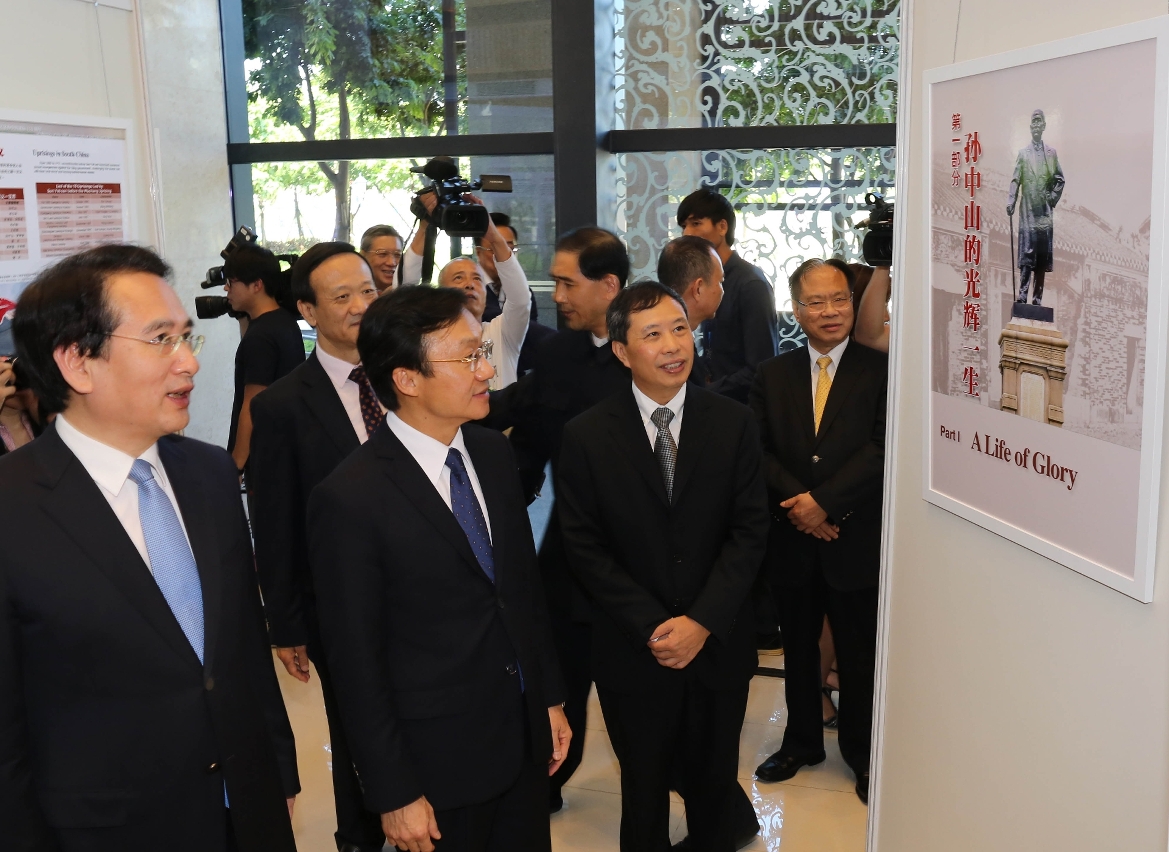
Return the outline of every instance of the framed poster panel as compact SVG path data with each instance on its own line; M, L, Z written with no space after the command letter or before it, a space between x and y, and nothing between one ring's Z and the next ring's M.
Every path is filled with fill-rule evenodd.
M1152 599L1165 382L1166 318L1163 271L1169 18L1162 18L931 71L925 78L928 102L924 148L929 152L928 277L924 499L1144 603Z

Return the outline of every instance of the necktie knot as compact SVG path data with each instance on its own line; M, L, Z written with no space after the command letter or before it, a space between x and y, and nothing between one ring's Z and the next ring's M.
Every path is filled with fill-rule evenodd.
M832 360L829 356L825 355L819 357L816 362L819 367L822 371L826 371L831 364Z
M138 486L142 486L155 480L152 466L147 461L140 459L136 459L133 463L129 476Z
M349 380L360 386L367 384L367 376L363 366L359 365L352 369L348 377Z
M462 481L466 481L466 470L464 462L460 452L452 446L448 451L446 462L446 466L450 468L453 474L459 476Z
M651 416L651 420L659 430L664 430L668 428L674 417L673 411L667 407L663 406L656 409Z
M369 382L367 374L362 365L357 365L351 371L348 378L359 387L359 406L363 424L365 426L367 438L372 437L384 420L383 411Z

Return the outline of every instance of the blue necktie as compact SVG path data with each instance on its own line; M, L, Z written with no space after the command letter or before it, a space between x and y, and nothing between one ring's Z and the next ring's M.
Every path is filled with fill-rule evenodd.
M462 456L457 449L451 447L448 453L446 465L451 471L450 481L452 510L458 523L464 532L480 566L489 579L494 583L495 578L492 546L484 514L472 487Z
M202 664L204 649L204 621L200 579L195 561L175 508L154 477L153 469L148 462L140 459L134 462L129 476L138 486L139 515L154 578L175 617Z

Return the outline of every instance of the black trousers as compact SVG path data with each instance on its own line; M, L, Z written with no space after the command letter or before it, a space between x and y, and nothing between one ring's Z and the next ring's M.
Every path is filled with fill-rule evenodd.
M572 620L571 615L564 606L562 611L551 611L551 630L556 647L566 692L564 709L566 717L573 734L568 753L565 760L550 780L550 793L554 798L560 796L561 788L571 777L582 761L586 730L588 699L592 684L591 663L591 624Z
M621 767L622 815L620 829L621 852L667 852L670 848L669 825L669 792L676 773L680 774L685 796L688 829L693 847L708 852L733 852L736 835L734 809L729 806L739 785L737 778L739 742L750 685L728 690L708 690L691 673L682 671L668 689L651 693L624 693L597 686L609 736Z
M548 808L548 767L533 763L527 754L517 780L504 794L485 803L435 812L435 819L442 837L435 844L436 852L550 852L551 848Z
M348 843L368 850L380 850L386 844L379 815L366 810L361 785L353 764L352 755L342 728L341 715L331 680L331 676L316 623L310 618L308 654L320 681L329 731L332 760L332 778L338 829L334 835L338 845Z
M824 743L819 642L825 614L832 629L840 687L838 741L843 758L858 776L869 768L873 707L878 599L878 587L846 592L832 589L819 573L817 579L806 586L786 586L773 583L784 642L785 687L788 719L780 754L814 760L824 755Z

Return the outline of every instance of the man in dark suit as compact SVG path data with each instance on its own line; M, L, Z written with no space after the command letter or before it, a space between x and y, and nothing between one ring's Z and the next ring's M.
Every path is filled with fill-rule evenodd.
M553 481L556 485L562 429L569 420L629 384L629 370L613 355L605 319L608 306L626 284L630 263L624 244L611 232L595 227L583 227L563 235L557 243L551 271L555 284L554 299L567 327L538 347L533 372L491 397L491 412L484 424L500 429L514 427L511 435L529 502L541 485L547 463L551 461ZM591 686L589 604L568 571L558 516L554 505L538 557L566 690L565 709L570 726L577 732L565 762L551 780L550 809L557 812L563 804L561 789L582 761L588 699Z
M305 528L306 509L310 492L380 425L384 415L364 374L357 348L358 329L367 308L378 297L368 263L346 242L326 242L310 247L292 269L292 288L303 316L317 331L317 347L303 364L256 396L252 403L253 438L249 474L257 568L265 603L270 639L288 672L303 683L310 679L309 659L315 664L320 681L329 729L337 829L334 836L339 852L382 849L384 842L379 816L365 809L348 742L343 732L325 654L322 648L310 575Z
M803 766L824 761L819 640L825 613L833 631L840 683L838 741L843 758L857 775L857 795L867 803L874 681L882 507L887 378L887 356L848 339L853 325L852 272L843 261L810 259L789 278L793 305L809 344L762 364L752 391L751 404L759 420L763 441L765 470L773 519L766 567L775 593L785 645L785 687L789 717L781 749L755 770L760 781L787 781Z
M559 500L565 545L571 567L593 600L593 670L606 725L621 767L623 852L660 852L669 848L669 793L676 758L681 761L691 846L695 849L730 852L739 844L729 802L743 794L737 780L738 746L751 678L757 665L750 592L765 551L768 517L757 428L747 407L686 383L693 357L693 340L681 301L663 285L648 281L630 286L614 300L607 315L615 355L632 370L632 383L566 426L560 461Z
M701 236L683 235L667 243L660 254L657 269L658 281L676 293L686 306L688 321L692 330L697 331L704 322L714 319L724 296L722 261L712 244ZM689 381L701 387L711 385L712 377L710 363L704 353L696 351ZM725 389L723 384L715 384L711 389L718 391Z
M41 438L0 460L0 514L10 532L0 552L0 820L5 849L22 852L107 852L159 848L193 852L295 850L290 815L298 784L293 735L283 706L264 632L235 465L224 450L173 435L189 423L188 408L202 338L191 335L192 322L165 279L170 267L148 249L109 244L67 258L40 274L21 297L14 331L22 366L44 409L58 417Z
M467 309L461 290L421 288L394 290L371 305L362 323L358 347L377 396L389 410L385 424L316 488L309 502L309 549L324 642L342 716L369 809L381 814L387 840L403 849L461 852L550 850L546 781L562 762L572 737L561 706L563 694L522 490L507 440L497 432L466 422L486 416L491 369L480 324Z

